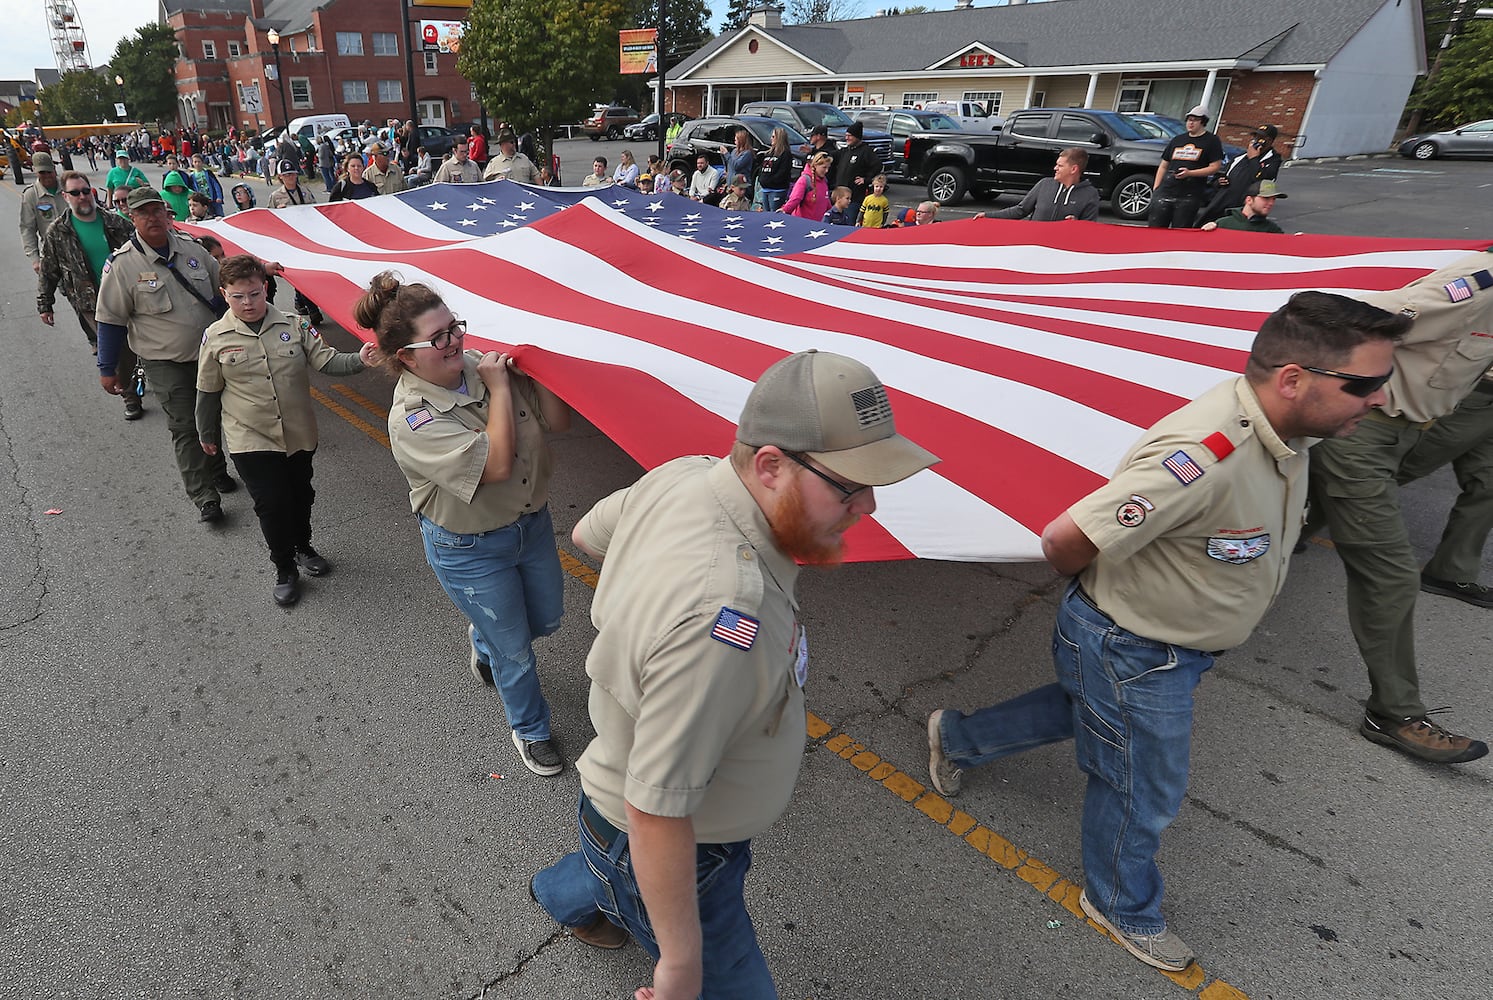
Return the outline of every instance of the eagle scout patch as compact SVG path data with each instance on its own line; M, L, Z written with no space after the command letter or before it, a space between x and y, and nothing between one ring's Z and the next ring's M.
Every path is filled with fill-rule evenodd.
M1451 302L1460 302L1471 298L1473 293L1471 286L1467 278L1460 278L1445 285L1444 289Z
M1269 533L1246 538L1210 537L1207 541L1207 553L1210 558L1234 564L1242 564L1255 560L1267 552L1272 542Z
M712 637L728 645L744 650L751 650L761 624L758 620L727 607L722 607L711 631Z
M1162 465L1185 487L1203 476L1204 472L1184 450L1178 450L1163 460Z
M411 429L417 429L434 420L433 416L428 409L423 408L405 416L407 423Z

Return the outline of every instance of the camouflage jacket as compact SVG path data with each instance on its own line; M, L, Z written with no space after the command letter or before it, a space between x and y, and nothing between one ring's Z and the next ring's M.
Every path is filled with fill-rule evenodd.
M98 288L80 239L71 223L71 213L64 210L48 229L41 245L41 268L38 274L37 313L55 312L55 294L58 289L79 314L92 318L96 307ZM102 218L106 240L112 252L127 243L135 231L133 223L113 212L100 209L98 215Z

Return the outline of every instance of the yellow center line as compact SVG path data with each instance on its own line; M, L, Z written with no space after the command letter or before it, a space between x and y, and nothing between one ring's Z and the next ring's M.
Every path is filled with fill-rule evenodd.
M1078 903L1081 886L963 811L844 732L826 739L835 728L812 712L806 714L808 738L844 760L861 773L989 859L1001 866L1095 931L1113 940L1113 936L1084 914ZM1248 995L1220 979L1210 979L1200 964L1195 963L1179 973L1160 971L1162 975L1191 993L1199 989L1198 1000L1249 1000ZM388 434L314 387L311 396L331 411L388 449ZM562 548L558 553L563 570L594 591L599 581L598 571ZM386 415L387 411L348 387L336 383L333 390L375 414Z

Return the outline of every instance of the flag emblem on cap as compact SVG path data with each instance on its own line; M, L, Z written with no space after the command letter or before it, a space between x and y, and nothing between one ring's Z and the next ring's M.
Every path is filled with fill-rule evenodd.
M760 624L758 620L726 607L722 607L711 631L712 637L722 642L743 650L749 650L754 643Z
M877 384L851 393L852 404L856 412L858 424L862 428L891 419L891 408L884 386Z
M1460 302L1471 298L1473 293L1467 278L1460 278L1444 286L1445 290L1451 302Z
M1189 485L1204 475L1204 471L1196 463L1185 451L1179 450L1163 460L1162 464L1169 471L1184 485Z

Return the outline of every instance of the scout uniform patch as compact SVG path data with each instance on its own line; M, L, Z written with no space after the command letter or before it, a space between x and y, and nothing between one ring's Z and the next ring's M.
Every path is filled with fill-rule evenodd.
M711 630L712 637L728 645L744 650L750 650L756 638L760 625L759 620L723 606ZM803 655L807 657L806 648Z

